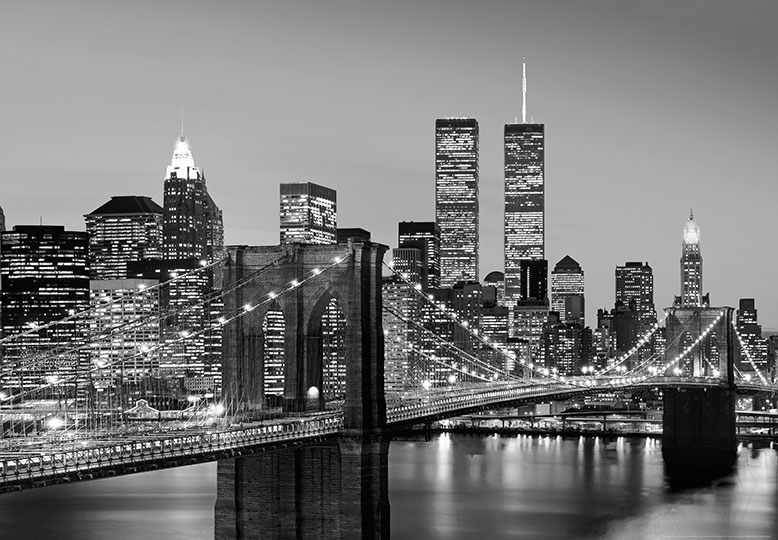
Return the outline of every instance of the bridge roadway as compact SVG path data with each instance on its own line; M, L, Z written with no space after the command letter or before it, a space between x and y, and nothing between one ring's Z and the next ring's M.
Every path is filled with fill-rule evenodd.
M46 437L22 437L5 439L0 447L0 492L10 491L53 484L187 465L302 444L338 434L343 428L341 412L333 412L259 422L207 428L200 426L167 432L116 433L111 436L70 438L64 433L52 432ZM488 383L389 396L387 400L387 423L389 427L425 422L530 400L545 399L561 399L578 394L641 387L711 386L711 379L664 378L622 379L531 380ZM764 391L768 388L750 384L744 391Z

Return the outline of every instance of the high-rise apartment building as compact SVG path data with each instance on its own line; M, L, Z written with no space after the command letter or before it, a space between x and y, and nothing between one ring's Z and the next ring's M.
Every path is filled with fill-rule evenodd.
M86 232L66 231L63 226L15 226L13 230L0 233L0 296L2 337L7 337L41 327L87 309L89 305L88 237ZM73 317L69 322L58 324L33 332L4 344L0 356L3 363L15 361L26 355L43 353L56 347L80 346L86 329L85 321ZM75 373L82 358L76 354L65 354L53 359L45 366L38 366L38 371L33 370L18 378L8 379L7 384L39 384L43 376L67 376Z
M625 306L629 306L630 302L634 301L638 316L638 333L641 335L649 330L656 322L656 312L654 302L654 287L653 272L648 263L636 262L627 262L622 266L617 266L615 270L615 303L621 302Z
M683 248L681 262L681 284L680 307L701 307L703 303L702 292L702 258L700 248L700 229L694 220L693 212L690 212L690 217L684 228L683 235Z
M175 144L171 163L167 168L164 186L163 233L164 255L166 259L194 259L211 261L221 259L224 253L224 235L222 211L217 206L208 192L204 173L195 164L190 146L182 132Z
M558 312L561 323L569 322L568 306L575 309L576 313L580 311L583 315L584 281L584 273L578 262L568 255L557 263L550 275L551 295L551 310ZM578 322L585 327L583 316Z
M281 244L337 244L337 194L335 190L309 182L299 182L293 183L281 184Z
M147 259L161 259L163 255L162 231L163 225L163 209L148 197L140 196L115 196L109 201L90 213L85 215L86 229L90 239L89 254L91 278L96 280L123 279L127 277L127 263Z
M426 288L440 288L441 229L436 222L400 222L398 226L398 246L402 248L413 247L420 249L423 254L424 264L426 268L426 281L421 284Z
M479 280L479 129L477 120L470 118L447 118L436 120L436 221L440 228L441 242L440 271L440 286L448 288L459 282L474 282Z

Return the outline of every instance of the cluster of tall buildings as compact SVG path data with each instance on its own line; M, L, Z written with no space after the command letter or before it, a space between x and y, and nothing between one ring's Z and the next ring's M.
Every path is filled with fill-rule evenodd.
M0 329L3 338L25 334L5 341L0 352L2 365L39 365L39 370L19 370L25 375L16 381L4 379L5 386L30 387L47 377L75 377L77 373L89 373L89 381L80 381L79 396L100 401L115 395L167 400L170 405L192 394L213 395L219 391L221 376L220 357L221 337L207 322L222 312L220 302L208 300L215 287L213 272L193 271L223 257L224 247L222 213L208 192L203 171L196 167L189 143L182 133L176 142L164 182L163 207L146 196L116 196L84 216L86 231L66 231L63 226L39 225L17 225L0 233ZM181 341L182 332L193 335L196 339ZM52 322L71 316L72 324ZM49 356L48 364L37 360Z
M6 231L4 214L0 208L0 331L4 340L0 349L0 365L36 365L15 379L2 382L21 390L51 376L64 377L88 370L90 397L98 401L116 395L151 398L164 406L176 405L188 396L215 396L221 388L220 325L209 324L223 314L215 274L206 268L225 256L222 212L210 196L203 171L196 166L189 143L181 133L166 171L162 207L146 196L116 196L84 216L86 231L67 231L56 225L18 225ZM389 392L419 385L445 386L467 378L469 372L457 358L470 357L506 372L521 373L524 365L565 376L609 367L657 324L653 274L648 262L628 262L615 268L615 303L612 309L598 309L595 328L586 325L584 269L567 254L549 271L545 241L545 125L526 121L526 76L522 121L504 125L504 267L482 276L479 261L479 124L475 118L439 118L435 124L435 221L400 221L392 257L395 274L384 277L386 381ZM281 183L279 206L280 244L328 244L371 240L367 230L338 228L336 190L309 182ZM317 341L324 371L322 391L328 399L341 398L345 390L345 319L335 299L326 306L318 334L305 337ZM264 395L269 401L284 394L284 315L274 303L261 323L260 366ZM739 370L767 373L774 367L778 338L763 339L753 299L741 299L736 324L747 351L736 358ZM676 307L707 307L710 299L703 292L699 227L691 214L682 234L681 293L675 300ZM631 361L643 362L665 351L661 328ZM51 365L30 361L55 348L59 353ZM70 317L69 323L49 324Z

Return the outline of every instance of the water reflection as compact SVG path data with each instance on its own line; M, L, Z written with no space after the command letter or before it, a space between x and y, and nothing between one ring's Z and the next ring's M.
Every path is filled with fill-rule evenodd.
M691 537L746 537L778 540L778 454L769 446L741 447L736 472L705 486L673 490L666 484L660 442L652 439L564 437L486 437L442 435L428 442L361 436L321 442L307 447L266 453L207 464L0 495L0 538L82 540L137 540L142 538L193 540L328 538L370 539L391 540L439 539L444 540L586 538L620 539Z
M360 434L321 442L304 447L264 453L220 461L217 470L217 498L215 508L215 536L216 540L273 539L366 539L383 540L389 538L388 459L389 439L381 435Z

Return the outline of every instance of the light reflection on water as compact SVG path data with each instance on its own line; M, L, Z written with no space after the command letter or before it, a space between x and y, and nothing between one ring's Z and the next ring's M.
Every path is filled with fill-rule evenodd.
M709 486L672 492L664 483L661 444L654 439L549 437L476 437L443 435L430 442L392 441L389 453L389 491L392 540L406 540L422 538L450 540L520 538L524 539L587 538L624 539L697 537L778 539L778 458L774 449L741 449L737 472ZM214 463L54 487L0 496L0 537L18 540L60 539L65 540L212 539L216 481Z
M499 445L492 438L445 437L428 443L394 441L390 448L390 500L392 507L392 539L435 538L451 540L473 538L591 538L624 539L698 537L778 538L778 461L774 449L740 450L737 472L709 486L676 491L666 488L660 442L653 439L532 437L498 438ZM419 474L425 470L441 471L440 476ZM438 452L422 451L429 446L438 447ZM448 470L440 470L444 459Z

